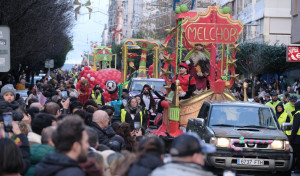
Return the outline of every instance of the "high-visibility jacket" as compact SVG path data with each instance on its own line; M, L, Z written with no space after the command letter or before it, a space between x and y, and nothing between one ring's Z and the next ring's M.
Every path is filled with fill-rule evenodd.
M291 123L293 119L293 115L292 112L295 111L295 106L290 102L286 103L286 105L284 107L285 110L288 114L291 120L290 119Z
M126 115L127 111L125 109L121 109L121 122L125 122ZM139 112L140 116L140 121L142 127L143 119L143 112L141 111Z
M102 95L100 92L97 97L95 97L96 95L94 91L95 90L92 90L91 97L97 104L102 106L102 100L101 102Z
M275 111L273 112L276 112L275 107L276 109L276 106L281 102L278 100L275 102L270 101L265 104L270 107Z
M300 127L297 132L297 135L300 135ZM297 111L294 115L295 117L295 115L300 113L300 111Z
M280 127L282 123L285 123L288 117L288 113L287 112L283 112L278 119L278 123L280 124ZM287 135L291 135L291 131L284 131Z

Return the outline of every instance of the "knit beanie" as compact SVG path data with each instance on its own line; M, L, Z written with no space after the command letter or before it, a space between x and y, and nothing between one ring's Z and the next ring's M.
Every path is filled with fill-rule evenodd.
M1 88L1 95L2 97L5 93L9 92L12 92L16 98L16 91L13 86L12 84L7 84Z

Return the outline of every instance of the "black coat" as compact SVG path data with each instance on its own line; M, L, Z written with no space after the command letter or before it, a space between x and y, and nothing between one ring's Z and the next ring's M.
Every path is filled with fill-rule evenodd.
M163 165L164 164L162 159L158 156L148 153L144 155L139 159L139 160L132 165L127 175L128 176L135 176L142 175L146 176L150 174L154 169Z
M160 95L157 91L154 91L154 93L160 100L158 103L158 104L157 108L156 113L163 113L163 109L164 110L162 106L161 107L161 103L164 99L165 101L165 97Z
M31 163L30 158L30 148L29 144L28 139L23 133L20 134L15 136L19 138L22 144L23 145L19 146L22 156L25 166L21 172L21 174L25 174L30 167Z
M23 114L16 112L15 109L16 109L20 106L19 105L17 101L14 101L11 103L8 102L3 99L0 99L0 121L3 121L2 114L2 113L7 112L12 112L12 116L14 121L21 121L23 118Z
M135 114L135 116L133 120L130 113L130 109L129 111L126 107L125 109L126 113L125 118L125 122L130 124L131 131L132 130L136 129L134 127L134 122L141 122L141 117L139 112ZM141 109L137 110L142 112L143 119L142 120L142 126L145 128L143 129L147 129L147 125L148 119L147 114L144 113L144 108L139 108Z
M77 162L66 155L65 154L57 153L51 153L47 155L46 155L44 159L38 164L36 165L35 170L35 176L74 176L72 175L80 176L84 176L86 175Z
M290 138L290 142L293 144L300 144L300 135L297 135L297 133L300 127L300 113L298 113L294 115L293 123L292 132ZM295 112L300 111L300 102L298 102L300 101L296 102L295 107Z
M146 108L145 104L143 100L144 91L143 93L143 91L145 87L149 87L149 95L150 101L149 110L152 109L154 113L156 110L156 104L151 92L152 90L149 85L145 84L143 87L143 88L141 92L138 96L141 98L141 102L140 105Z
M107 127L106 129L102 129L97 123L93 122L92 121L90 125L97 133L99 141L99 144L102 144L107 146L111 148L111 149L115 149L118 150L118 148L122 149L126 149L126 145L124 140L121 136L117 135L111 126ZM116 142L120 143L119 144L119 146L116 145L118 145Z

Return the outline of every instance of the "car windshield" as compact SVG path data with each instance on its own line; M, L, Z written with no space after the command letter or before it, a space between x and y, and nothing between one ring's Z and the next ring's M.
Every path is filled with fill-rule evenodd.
M161 86L162 88L165 84L165 81L159 81L143 80L134 80L132 83L131 90L129 91L140 91L142 90L144 85L147 84L151 86L153 89L153 86L155 86L155 90L158 91L162 90L161 89Z
M250 127L267 128L278 129L277 124L274 117L273 118L273 114L269 108L250 107L234 106L226 106L216 105L212 107L209 123L210 126L218 126L222 125L227 126Z

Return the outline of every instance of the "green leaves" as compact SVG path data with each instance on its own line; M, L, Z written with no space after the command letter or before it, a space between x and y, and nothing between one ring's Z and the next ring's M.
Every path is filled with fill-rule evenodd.
M252 74L256 76L261 74L268 73L274 73L281 74L286 71L298 68L300 68L300 63L292 63L286 62L286 46L282 44L280 46L279 44L269 45L265 43L241 43L239 46L240 52L238 52L236 56L238 67L237 69L239 73L248 74Z

